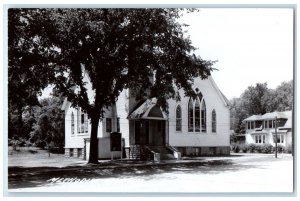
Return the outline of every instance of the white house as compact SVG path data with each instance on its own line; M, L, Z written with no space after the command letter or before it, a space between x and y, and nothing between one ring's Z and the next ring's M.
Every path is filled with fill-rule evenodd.
M180 98L176 100L172 99L168 100L169 107L167 115L161 108L157 106L155 98L142 101L135 101L134 92L129 89L123 90L115 104L105 112L105 118L99 124L98 132L99 144L99 158L110 158L112 153L110 150L110 133L114 131L121 132L125 141L123 146L130 147L129 157L140 159L152 159L156 160L170 158L178 158L185 155L228 155L230 152L230 117L228 105L228 101L220 91L211 77L204 80L195 77L193 88L197 94L197 98L185 97L183 89L178 91ZM90 124L87 115L82 112L79 108L73 108L66 99L62 107L65 112L65 156L88 158L89 146ZM120 157L121 152L114 152L115 157Z
M245 136L247 144L253 143L258 144L270 144L274 146L276 138L275 135L275 126L276 128L275 120L277 117L277 143L287 148L291 147L292 143L292 111L288 111L280 112L274 111L276 112L267 113L263 115L253 115L243 120L246 124L246 132Z

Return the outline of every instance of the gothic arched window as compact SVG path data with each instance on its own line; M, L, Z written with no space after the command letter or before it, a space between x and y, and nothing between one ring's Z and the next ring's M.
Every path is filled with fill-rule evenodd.
M215 133L216 131L216 113L214 109L212 112L212 132Z
M189 132L193 132L194 130L194 123L193 108L193 102L192 98L189 99L188 108L188 130Z
M200 132L200 102L198 98L196 98L194 113L195 112L194 116L195 114L195 132Z
M176 109L176 131L181 131L182 129L182 114L180 105L178 105Z
M201 129L202 127L201 131L203 132L206 132L206 107L204 99L202 102L201 109Z

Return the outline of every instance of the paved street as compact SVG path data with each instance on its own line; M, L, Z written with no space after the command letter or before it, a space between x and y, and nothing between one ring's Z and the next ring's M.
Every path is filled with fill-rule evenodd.
M293 192L293 159L291 155L281 154L277 160L273 155L255 154L239 154L228 157L205 157L175 161L165 161L158 164L150 162L144 163L141 162L125 161L104 162L98 165L71 166L62 168L50 167L23 168L19 167L9 167L9 184L10 192L194 192L198 193L215 192Z

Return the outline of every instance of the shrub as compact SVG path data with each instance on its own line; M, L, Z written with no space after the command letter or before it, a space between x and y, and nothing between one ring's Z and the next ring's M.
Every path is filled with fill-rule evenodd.
M249 149L249 146L246 144L242 144L240 147L243 153L247 153Z
M262 153L262 145L255 145L255 152L260 153Z
M248 145L250 147L248 149L250 153L254 153L256 149L256 145L252 143Z
M264 153L268 154L272 153L273 149L273 146L270 144L263 144L261 147L261 152Z
M284 146L281 145L277 145L277 151L278 153L282 153L286 151ZM274 149L275 151L275 148Z

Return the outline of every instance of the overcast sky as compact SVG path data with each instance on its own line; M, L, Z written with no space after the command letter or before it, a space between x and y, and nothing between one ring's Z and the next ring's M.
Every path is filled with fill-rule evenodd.
M195 52L204 59L215 60L219 61L213 66L219 70L212 73L213 78L220 89L228 99L235 97L239 97L248 86L253 86L257 83L267 83L269 88L276 88L282 81L289 81L293 79L293 9L276 9L272 8L268 9L258 8L201 8L199 12L190 13L183 16L181 21L191 26L186 28L194 46L199 49ZM51 87L46 90L45 97L49 94Z
M275 88L283 81L288 81L293 79L293 9L287 9L237 8L233 9L223 8L216 9L204 8L199 12L185 15L182 20L191 26L187 28L194 46L199 48L196 53L204 59L217 60L219 61L213 66L219 70L212 73L213 78L221 90L229 100L234 97L239 97L248 86L266 82L269 88Z

